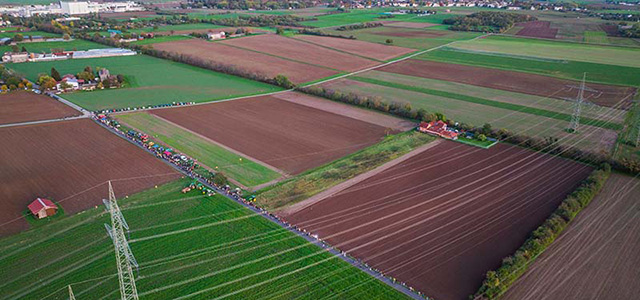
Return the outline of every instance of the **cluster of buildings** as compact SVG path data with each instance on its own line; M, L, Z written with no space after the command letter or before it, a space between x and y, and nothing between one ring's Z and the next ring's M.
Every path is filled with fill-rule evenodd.
M364 0L358 0L360 1L351 2L340 7L359 8L384 7L399 7L406 8L429 7L480 7L513 10L520 10L524 9L531 10L564 10L562 3L548 2L536 2L532 4L534 2L505 1L505 0L430 0L425 1L411 0L382 0L378 1Z
M458 137L458 131L448 128L448 126L445 122L438 120L439 121L423 122L419 123L418 131L429 134L441 137L447 139L456 140Z
M80 15L94 13L108 13L134 11L143 11L145 8L139 4L133 1L103 2L69 0L65 1L54 2L47 5L18 5L4 6L0 7L0 13L11 15L17 17L30 17L36 15L56 14L75 15Z
M10 52L6 52L2 57L2 63L16 63L31 62L50 61L72 59L93 58L136 55L136 52L128 49L116 48L106 48L104 49L92 49L84 51L69 51L53 53L39 53L17 52L18 53Z
M98 76L95 80L91 81L87 81L83 79L78 79L75 75L69 74L64 75L61 80L57 83L56 88L59 92L68 91L83 90L88 91L95 90L98 86L98 82L114 81L115 76L111 75L108 69L103 69L98 70Z

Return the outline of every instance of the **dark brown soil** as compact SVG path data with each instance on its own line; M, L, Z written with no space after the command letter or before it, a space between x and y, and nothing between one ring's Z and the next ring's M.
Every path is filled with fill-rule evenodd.
M395 46L385 45L363 41L340 38L328 37L309 35L299 35L294 38L323 46L375 59L384 61L416 51L413 49Z
M447 141L383 172L285 218L351 255L357 257L385 274L396 278L436 299L465 299L479 287L486 272L499 266L503 257L511 254L524 242L528 235L548 217L567 194L571 192L590 173L591 168L574 162L533 152L522 148L500 144L485 150Z
M279 74L286 75L293 83L303 83L331 76L339 72L329 69L288 60L269 55L241 49L223 44L218 42L209 42L199 39L185 40L153 44L153 48L160 50L179 53L209 60L216 63L234 65L243 70L250 70L258 74L262 74L270 77L274 77Z
M0 124L5 124L54 119L80 115L80 112L52 98L25 91L18 91L0 95Z
M551 39L555 39L557 34L558 30L557 28L550 28L550 21L532 21L530 22L520 23L515 26L520 26L524 27L515 35L524 36Z
M320 166L353 152L379 142L385 135L386 128L369 123L269 96L262 96L253 98L181 108L154 110L152 113L229 147L235 150L292 174L296 174L314 167Z
M578 92L579 82L540 75L463 65L409 59L404 61L384 66L376 70L382 71L426 78L450 81L497 89L560 99L575 98ZM591 102L602 106L613 107L624 98L627 97L620 108L628 109L632 102L630 95L635 93L635 88L589 83L588 87L599 92L585 91L585 99Z
M0 128L0 137L2 142L3 158L0 162L0 198L2 205L0 212L0 236L16 233L29 227L25 218L20 218L29 204L38 197L48 198L61 205L66 214L73 214L98 205L102 205L102 199L108 197L107 180L115 180L113 184L117 197L123 197L178 178L179 174L173 169L158 159L102 128L90 120L85 119L45 124Z

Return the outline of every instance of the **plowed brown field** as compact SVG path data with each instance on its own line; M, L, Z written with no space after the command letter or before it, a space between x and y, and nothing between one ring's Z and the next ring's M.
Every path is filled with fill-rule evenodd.
M436 62L410 59L387 65L376 70L394 73L456 82L491 88L503 90L561 99L570 98L576 98L579 82L532 74L494 69ZM626 98L621 104L622 108L627 109L632 103L631 95L635 93L635 88L589 83L589 88L596 90L597 92L585 91L585 99L593 103L603 106L612 107L622 100Z
M235 39L232 39L221 42L225 44L261 52L286 58L307 63L344 71L354 71L377 65L375 61L318 46L291 38L271 34L269 35L258 35Z
M262 74L271 77L281 74L286 75L293 83L303 83L331 76L339 73L334 70L288 60L269 55L241 49L223 44L218 42L209 42L199 39L185 40L153 44L153 48L160 50L179 53L207 60L221 64L234 65L243 70L249 70L258 74Z
M640 291L640 256L638 252L640 244L640 182L637 178L613 173L602 191L551 246L532 264L530 268L501 299L510 300L531 300L535 299L564 300L593 299L636 299Z
M25 91L18 91L0 95L0 124L5 124L52 119L81 115L74 109L49 97Z
M175 170L142 150L102 128L90 120L85 119L37 125L10 127L0 129L3 157L0 161L0 202L3 206L0 210L0 236L16 233L29 227L24 218L20 218L30 202L39 197L49 198L62 206L66 214L73 214L94 206L102 204L102 199L107 197L107 180L114 180L113 185L117 196L122 197L180 177Z
M298 104L272 96L261 96L252 98L183 108L154 110L152 113L240 152L292 174L296 174L311 168L320 166L348 154L376 143L384 137L387 128L308 106Z
M517 24L515 25L524 27L516 33L516 35L540 38L555 39L557 34L558 30L557 28L550 28L550 21L533 21L527 22Z
M297 35L295 38L323 46L336 49L358 55L380 60L389 60L396 57L413 52L416 50L407 48L395 46L385 45L356 40L309 35Z
M499 266L503 257L512 254L525 240L529 234L548 217L567 194L577 187L578 183L590 174L591 168L571 161L541 154L517 147L500 144L486 150L447 141L428 149L412 158L293 214L285 218L351 255L361 259L386 274L405 282L435 299L465 299L479 287L486 272Z

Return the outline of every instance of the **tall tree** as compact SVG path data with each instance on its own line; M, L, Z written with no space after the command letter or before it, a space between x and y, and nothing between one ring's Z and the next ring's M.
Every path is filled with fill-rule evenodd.
M59 72L53 67L51 69L51 77L57 81L60 81L62 78Z

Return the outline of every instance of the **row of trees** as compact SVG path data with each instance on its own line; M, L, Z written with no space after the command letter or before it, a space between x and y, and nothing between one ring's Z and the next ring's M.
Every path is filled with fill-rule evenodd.
M302 34L311 35L322 36L339 38L352 39L356 39L353 35L349 36L340 35L329 33L324 32L319 30L315 30L304 28L297 31L299 32L297 33Z
M514 24L522 22L534 21L538 19L529 15L513 13L501 12L495 12L483 11L464 16L457 16L443 20L443 24L452 26L449 29L459 31L495 32L502 32L512 27Z
M2 92L6 92L10 90L15 90L28 88L32 88L32 84L26 80L19 76L15 74L4 66L5 65L0 65L0 78L3 83L1 87Z
M484 282L473 299L497 299L527 270L530 265L562 232L581 210L585 208L604 186L611 172L611 167L607 164L602 164L599 168L593 171L587 179L583 181L579 187L565 199L552 215L540 226L536 229L519 249L514 254L503 259L502 264L497 270L487 272Z
M335 30L342 31L346 31L362 29L379 27L383 26L383 24L378 22L365 22L367 23L362 23L351 25L347 25L339 27Z

